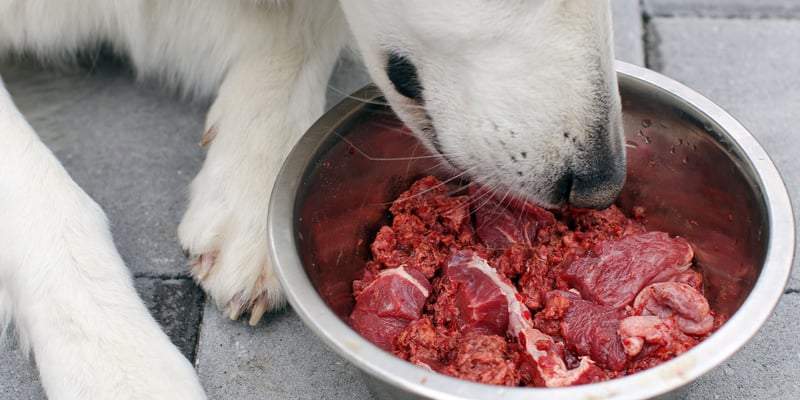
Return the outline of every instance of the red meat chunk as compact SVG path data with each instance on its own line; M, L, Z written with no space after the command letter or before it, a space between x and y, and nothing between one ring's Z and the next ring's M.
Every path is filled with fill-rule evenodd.
M493 193L483 187L472 184L470 188L470 199L472 208L475 212L476 233L487 248L507 248L514 244L532 245L540 229L555 224L555 216L550 212L532 203L506 199L497 199Z
M527 326L519 331L519 340L534 363L536 367L534 371L536 375L534 382L536 386L549 387L558 387L584 384L608 380L608 375L588 357L580 357L576 367L569 370L564 360L563 348L550 336L532 327Z
M578 367L569 369L565 363L562 348L548 335L534 328L530 311L521 301L521 296L512 285L507 282L483 259L469 251L462 251L454 254L447 268L451 275L455 269L466 270L465 274L473 276L476 281L481 281L481 290L472 292L476 296L466 295L465 299L476 304L484 304L487 298L495 299L500 296L505 297L505 301L490 300L491 306L483 310L487 313L493 310L508 316L506 335L515 338L523 350L523 355L534 368L536 383L543 386L554 387L586 383L607 379L606 374L589 358L581 358ZM485 319L467 322L469 326L480 325ZM499 310L505 306L507 311Z
M420 318L423 308L431 290L430 284L420 272L409 268L399 267L383 271L365 288L357 298L355 307L350 316L350 325L359 333L373 343L385 350L391 350L395 339L406 327L410 322Z
M560 332L566 343L567 348L577 354L589 356L593 360L601 367L616 372L622 371L626 366L627 358L618 333L619 325L624 315L619 311L611 307L600 305L581 299L577 294L559 291L549 293L548 297L557 295L566 297L569 302L560 324Z
M481 334L489 334L504 335L508 328L509 314L509 305L505 294L498 289L497 274L491 275L472 262L474 255L471 251L461 251L452 256L445 270L445 275L449 280L455 293L455 304L458 310L458 327L461 332L475 332Z
M562 276L565 281L580 292L583 298L604 305L619 309L631 304L637 294L646 286L652 283L678 280L691 265L693 252L688 242L681 238L673 238L663 232L647 232L627 235L617 240L601 241L584 255L575 259L563 272Z

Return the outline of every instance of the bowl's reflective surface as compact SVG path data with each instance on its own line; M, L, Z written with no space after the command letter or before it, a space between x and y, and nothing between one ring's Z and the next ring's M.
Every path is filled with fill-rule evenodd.
M278 181L271 206L269 228L274 260L292 306L309 327L337 352L366 372L376 393L383 398L524 398L536 393L537 398L643 398L667 394L688 383L728 358L756 333L778 301L790 272L794 246L794 229L790 203L779 174L763 150L745 129L717 106L683 86L650 71L624 64L618 66L628 153L628 178L618 204L625 212L638 205L646 208L648 228L686 237L695 247L696 261L706 279L706 295L715 310L732 318L715 334L685 355L650 370L604 383L557 389L501 388L462 381L423 370L391 356L362 339L343 322L354 304L351 287L369 256L369 244L378 228L387 222L387 205L416 179L428 173L448 178L386 108L380 104L379 93L367 87L330 111L312 127L289 158Z

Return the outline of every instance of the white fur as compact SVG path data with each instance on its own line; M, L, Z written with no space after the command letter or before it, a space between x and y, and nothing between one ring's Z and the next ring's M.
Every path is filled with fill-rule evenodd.
M358 0L329 1L99 0L0 0L0 54L24 53L55 61L72 58L76 50L106 42L128 59L142 77L153 77L191 93L216 97L205 122L210 144L205 164L192 184L189 205L178 232L182 245L197 260L192 272L199 283L233 319L248 311L254 324L264 311L283 306L283 297L266 252L266 209L275 175L293 143L323 110L325 85L339 53L349 37L348 21L370 73L401 117L432 150L441 150L447 163L471 178L547 205L570 198L592 206L607 203L621 187L618 170L622 162L618 98L615 91L607 2L591 0L492 1ZM23 118L0 81L0 313L0 321L13 321L24 346L31 345L46 393L50 399L199 399L205 396L190 363L174 348L138 298L129 272L114 247L103 212L73 181ZM414 61L423 87L423 101L413 101L398 94L385 74L387 51L395 51Z
M624 157L616 76L614 71L609 5L607 1L587 0L503 1L468 0L456 2L417 0L377 0L373 1L341 0L342 4L371 75L405 123L418 133L431 148L430 131L436 132L438 149L456 170L465 170L472 179L545 205L556 205L567 194L573 202L588 205L609 204L616 196L624 176ZM425 92L424 107L396 93L384 72L387 51L398 52L414 61ZM592 131L591 126L600 124L606 131ZM559 193L559 189L571 189L573 193Z

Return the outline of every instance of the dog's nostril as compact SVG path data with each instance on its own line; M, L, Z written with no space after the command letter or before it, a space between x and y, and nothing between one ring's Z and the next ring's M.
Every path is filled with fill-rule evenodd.
M387 74L389 79L400 94L406 97L417 100L422 100L422 87L419 81L416 68L411 61L406 58L395 53L389 53L386 69Z
M600 173L586 176L576 175L573 177L571 190L569 196L569 201L572 206L583 208L603 209L608 207L615 202L625 182L624 166L621 168L613 168Z

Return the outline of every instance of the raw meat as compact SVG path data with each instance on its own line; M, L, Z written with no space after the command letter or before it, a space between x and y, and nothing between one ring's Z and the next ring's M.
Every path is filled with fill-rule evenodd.
M509 306L507 296L499 288L499 277L493 269L490 275L478 265L470 262L477 257L470 251L462 251L454 254L449 262L444 275L455 288L455 304L458 310L458 329L463 333L468 331L486 334L504 335L508 329L509 319Z
M475 218L476 230L484 245L490 248L507 248L514 244L532 245L540 228L544 228L555 224L555 218L553 214L541 208L529 203L495 198L493 193L481 186L470 185L470 201L475 212Z
M460 300L460 310L468 313L461 316L465 320L464 325L476 331L497 328L501 325L493 318L487 316L504 315L506 335L517 339L529 361L534 365L535 379L548 388L603 380L607 377L588 357L581 358L579 366L570 370L565 364L559 348L551 337L533 327L530 311L518 300L521 296L511 284L498 275L496 271L481 258L470 251L462 251L454 254L447 268L447 275L456 277L468 285ZM480 308L480 312L473 311Z
M444 372L447 367L450 356L461 339L461 335L456 331L452 331L441 325L435 324L429 315L423 315L420 319L413 321L397 336L394 354L418 366L440 372Z
M707 334L712 330L714 322L708 302L703 295L690 285L677 282L663 282L650 285L641 291L637 296L633 304L633 311L635 315L654 315L664 319L671 319L681 331L689 335L700 336Z
M419 319L422 313L422 309L431 291L431 286L419 271L402 267L384 270L361 294L350 317L350 325L364 337L385 350L392 350L394 339L412 321Z
M356 296L382 269L406 266L418 270L430 279L446 264L452 249L476 246L477 242L471 223L468 196L450 196L448 187L433 177L426 177L417 181L393 203L389 210L393 216L392 226L385 226L381 228L371 246L373 260L367 263L364 277L353 284Z
M469 333L459 340L453 354L453 361L443 372L455 377L483 383L510 386L520 385L520 367L518 354L511 349L512 345L508 343L504 337L496 335L486 335L474 333Z
M655 351L659 351L663 359L667 359L683 353L695 345L697 341L679 330L671 320L666 320L656 316L631 316L622 320L619 325L619 333L622 344L628 357L635 357L645 353L650 356ZM645 349L646 344L650 345L650 349Z
M646 232L624 236L618 240L601 242L569 265L562 275L565 281L580 292L583 298L618 309L621 309L632 302L636 295L646 286L652 283L669 281L679 279L683 273L690 268L693 252L688 242L681 238L673 238L663 232Z
M560 336L564 338L567 346L570 350L577 354L587 355L602 368L617 372L622 371L626 366L627 358L618 334L619 324L625 315L616 309L581 299L579 295L571 292L554 291L547 294L550 299L549 304L558 303L563 307L563 317L559 320ZM564 299L553 299L558 296Z
M450 189L431 176L416 182L391 205L392 224L381 228L371 246L373 257L366 265L362 278L352 283L356 304L350 318L351 325L373 343L422 368L481 383L512 386L568 386L610 379L643 370L683 353L707 337L720 322L702 294L703 276L691 268L693 253L688 241L660 232L647 232L644 226L645 210L634 208L630 219L614 206L604 210L564 209L549 211L523 201L499 198L484 188L470 186L469 196L450 196Z

